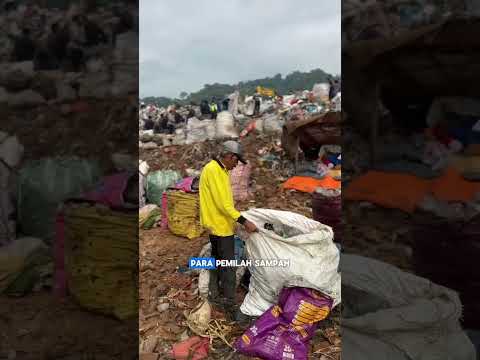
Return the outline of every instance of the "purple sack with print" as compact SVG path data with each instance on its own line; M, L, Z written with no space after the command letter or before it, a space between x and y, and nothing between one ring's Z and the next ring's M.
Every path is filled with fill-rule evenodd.
M247 356L256 357L266 360L307 360L308 356L309 342L314 335L320 321L326 318L330 313L333 303L332 299L313 289L296 287L282 289L277 305L273 306L259 317L257 321L246 330L244 334L235 341L234 347L238 352Z

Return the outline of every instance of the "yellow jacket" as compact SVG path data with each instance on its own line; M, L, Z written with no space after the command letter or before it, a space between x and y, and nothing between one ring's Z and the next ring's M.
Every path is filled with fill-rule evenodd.
M221 236L230 236L234 234L235 226L235 222L241 218L241 214L235 208L228 170L217 160L211 160L203 169L200 178L199 188L200 210L200 215L201 225L210 231L212 235Z

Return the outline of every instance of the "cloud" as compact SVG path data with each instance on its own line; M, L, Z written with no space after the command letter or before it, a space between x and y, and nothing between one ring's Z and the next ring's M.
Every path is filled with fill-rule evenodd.
M217 82L232 84L237 82L270 76L280 73L284 75L296 70L303 71L319 68L334 74L340 73L341 67L340 1L331 1L305 0L301 2L290 0L209 0L195 1L179 0L173 1L141 0L140 5L140 96L178 96L181 91L191 92L200 90L204 84Z

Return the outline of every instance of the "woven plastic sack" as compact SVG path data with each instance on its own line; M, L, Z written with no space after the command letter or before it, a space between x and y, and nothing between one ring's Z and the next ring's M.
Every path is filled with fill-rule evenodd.
M230 173L230 179L233 196L235 201L244 201L248 199L249 195L249 185L251 173L251 164L238 164Z
M29 163L20 170L18 181L18 217L21 230L24 235L39 237L49 243L54 239L56 211L59 204L69 198L79 196L94 185L100 179L100 169L98 163L83 159L75 158L48 158Z
M136 211L126 212L114 211L85 204L68 206L65 210L65 266L69 292L80 305L86 309L108 315L112 315L120 319L125 319L138 316L138 243L137 239L138 215Z
M320 84L315 84L312 90L314 96L317 101L323 102L327 102L329 99L329 95L330 85L327 83L318 83Z
M462 306L458 294L448 288L437 285L428 280L403 271L391 265L361 256L342 254L341 260L342 280L342 287L344 302L342 308L342 347L355 355L355 359L364 360L409 360L413 359L430 360L438 359L469 360L476 360L475 349L462 328L459 320L462 315Z
M252 357L256 357L266 360L291 359L306 360L308 355L309 342L314 335L320 321L326 318L332 309L333 300L312 289L293 287L295 288L284 288L280 294L278 304L272 307L266 312L235 341L234 348L240 353Z
M235 124L234 118L232 114L226 111L222 111L217 115L216 124L216 136L218 139L229 138L238 138L239 136L238 130L236 129Z
M265 118L264 117L263 127L263 131L268 134L281 134L283 130L283 127L285 123L284 119L275 114L272 114Z
M332 298L335 306L341 301L340 280L340 275L338 271L339 257L339 251L333 242L333 232L330 227L301 215L291 212L266 209L252 209L242 213L244 217L255 223L259 231L250 235L240 234L241 238L245 240L246 246L246 257L251 260L272 259L290 260L289 266L283 267L250 267L251 278L249 290L240 309L245 314L252 316L259 316L276 303L281 290L285 287L306 287L315 289ZM265 224L272 224L275 231L265 230Z
M177 181L181 180L181 176L179 172L171 170L167 170L163 171L160 170L149 173L147 177L147 184L146 189L147 199L150 203L155 204L161 206L162 196L163 192L168 188L174 185Z
M172 191L167 193L168 209L167 211L168 215L168 227L173 234L191 239L200 237L204 231L200 224L200 220L199 216L200 212L199 207L199 198L198 194L191 194L180 191Z
M188 120L186 135L186 145L191 144L199 142L204 142L209 138L207 131L207 124L197 118L193 117Z
M207 135L208 140L214 140L216 136L216 126L215 121L211 120L202 120L205 126L205 130Z

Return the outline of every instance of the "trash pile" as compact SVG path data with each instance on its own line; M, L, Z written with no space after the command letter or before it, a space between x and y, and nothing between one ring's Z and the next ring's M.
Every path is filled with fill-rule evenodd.
M398 34L377 35L374 31L364 31L365 38L369 32L373 41L351 43L343 50L360 56L350 56L349 80L353 88L365 88L365 92L355 100L358 91L348 93L349 98L345 102L352 128L345 130L346 163L344 167L343 212L345 219L342 238L345 251L382 260L458 292L462 301L461 326L468 329L479 327L480 320L476 287L477 278L470 271L474 259L478 257L474 238L478 238L478 221L480 217L480 184L478 174L478 143L479 99L474 91L462 91L455 82L444 80L439 74L455 71L455 78L468 77L469 67L476 64L474 54L463 54L462 67L452 60L440 65L420 55L422 44L429 43L430 59L471 32L470 24L479 20L456 16L452 13L443 19L432 19L427 27L414 25ZM401 76L389 66L394 62L403 66ZM392 71L367 73L366 69L388 68ZM422 62L426 67L410 64L407 58ZM366 135L368 130L372 136L366 142L359 134ZM452 51L450 59L460 55L461 51ZM410 79L400 84L399 78ZM457 24L455 30L450 33L453 24ZM451 88L457 88L452 97ZM421 6L419 13L427 9Z
M64 329L62 323L55 323L60 314L73 318L71 323L77 332L83 322L101 328L106 318L97 316L98 312L124 321L109 324L108 331L125 331L129 326L129 320L134 319L136 324L138 297L138 249L136 225L138 196L137 179L125 170L126 166L136 174L136 161L129 160L122 154L115 154L111 160L116 165L118 174L111 177L104 177L104 170L94 161L76 157L51 157L29 160L23 155L27 152L16 137L1 133L3 141L0 152L1 208L0 225L2 232L0 250L0 292L4 304L8 304L14 296L16 305L21 304L23 316L14 311L1 314L14 324L23 322L26 329L38 328L45 334L46 342L31 350L39 354L48 351L56 355L60 350L53 345L63 342L58 337L59 328L69 334L70 329ZM24 341L32 342L28 335L20 342L15 341L15 333L5 332L6 343L17 351L24 348ZM55 330L48 334L43 327L45 322L57 324ZM32 312L42 314L38 321L23 317ZM132 342L126 342L122 347L127 351ZM101 340L109 342L102 331ZM131 204L121 211L122 203Z
M10 106L24 108L73 101L80 98L104 99L108 97L135 94L137 90L138 46L138 36L134 22L135 18L130 16L132 5L122 9L117 5L112 5L91 11L75 4L64 10L40 7L35 4L19 5L11 0L4 5L5 10L0 17L1 30L0 39L1 47L0 60L2 64L0 72L0 102L6 103Z
M440 1L416 0L407 1L399 0L391 0L384 2L373 0L364 1L356 0L348 0L343 4L342 11L342 32L344 35L342 38L342 44L348 44L351 42L364 40L383 39L400 35L406 31L437 23L455 14L471 14L474 10L478 15L478 9L469 1L458 1L454 2Z
M140 245L140 353L154 357L164 353L179 359L190 351L193 358L202 359L212 355L227 358L233 351L252 356L261 347L267 352L275 334L269 323L276 320L278 328L291 327L292 332L279 338L275 350L261 355L275 360L283 353L304 360L313 352L337 359L341 356L336 305L340 303L340 275L338 271L339 252L332 226L339 229L340 212L336 211L328 218L320 209L326 206L323 198L314 199L317 190L334 191L337 196L341 193L341 147L336 143L317 142L318 125L333 128L336 138L341 107L341 95L338 80L330 92L330 84L318 84L312 90L281 97L259 88L256 94L240 99L238 93L227 95L228 105L221 102L212 106L205 102L200 105L160 108L150 104L141 104L139 109L141 178ZM239 165L229 173L236 207L262 230L256 235L264 241L252 240L239 229L235 239L235 259L240 260L259 260L268 256L296 262L278 273L278 268L251 268L249 273L244 266L237 269L237 304L243 313L257 319L247 329L244 324L228 321L225 314L207 301L209 270L193 270L186 267L189 257L208 257L211 251L208 238L199 223L198 186L202 168L212 157L217 156L220 144L227 139L236 139L242 143L248 163ZM312 143L300 143L294 160L289 154L284 138L299 138L299 131L311 131L314 135ZM313 315L311 324L298 323L300 315L288 310L301 300ZM304 268L304 257L317 268L316 275ZM299 122L295 129L285 130L285 124ZM314 215L328 221L323 223L313 220ZM250 274L250 285L244 283ZM266 244L264 248L255 248L262 243Z
M95 273L106 274L89 258L91 249L86 250L74 266L68 261L71 236L69 223L74 217L62 212L62 206L73 197L82 198L81 205L96 203L95 208L117 206L121 199L134 204L133 219L137 217L138 186L128 182L128 190L120 196L103 194L96 197L91 193L99 182L106 181L106 188L111 189L114 182L104 178L106 174L137 171L137 165L125 153L137 149L137 139L129 135L136 132L137 123L129 121L137 114L137 99L138 37L133 5L107 5L103 7L89 8L92 3L75 4L66 9L46 8L31 2L4 1L0 18L0 63L0 102L4 105L2 115L5 119L0 136L0 265L0 292L5 305L11 301L9 296L16 296L25 314L38 311L39 317L32 319L8 310L8 305L2 315L16 328L22 323L41 329L46 341L32 348L34 333L27 326L21 341L14 331L5 331L5 343L17 350L23 348L32 353L59 356L66 343L57 337L59 331L65 331L64 337L80 343L99 337L105 343L105 333L95 334L88 340L74 337L85 324L101 329L106 319L85 308L123 319L138 312L129 305L136 304L138 284L127 282L137 278L135 263L117 279L106 276L100 280L101 290L98 297L91 296L91 280L76 274L72 281L72 269L87 268ZM120 215L101 213L87 224L95 231L93 247L110 246L103 236L102 222ZM134 245L133 249L109 249L113 269L126 258L135 259L138 248ZM112 321L107 332L112 335L128 327L128 321ZM52 302L52 290L57 296L72 295L66 302ZM64 316L73 320L68 328L57 320ZM137 237L135 233L118 234L121 240L126 235L130 242ZM120 345L127 353L132 341L126 340ZM45 323L53 324L51 333L44 327ZM85 244L85 237L79 237L77 245Z
M378 162L373 169L351 181L344 194L346 200L365 201L389 208L395 208L410 213L420 210L429 212L439 217L454 220L469 220L480 214L480 127L480 101L474 98L446 97L438 97L432 102L425 121L426 127L414 132L407 138L397 139L394 146L390 146L386 143L380 146ZM377 186L382 183L389 183L390 187Z
M111 161L117 165L116 174L105 176L101 165L96 161L74 157L48 157L35 160L22 159L25 150L16 137L1 132L0 159L2 194L0 206L1 254L9 257L0 268L2 281L1 294L24 295L50 288L57 296L72 295L82 307L125 319L137 314L137 284L126 281L136 278L137 265L135 260L137 249L135 228L137 215L138 189L136 175L136 161L123 154L114 154ZM115 245L110 244L111 233L115 233ZM92 273L97 274L95 283L90 282Z
M187 105L177 108L173 104L166 108L159 108L152 104L141 104L139 111L139 130L140 148L145 149L175 145L188 145L218 139L243 138L254 132L260 134L277 135L282 133L284 124L290 121L305 120L319 114L324 114L330 111L335 112L341 112L341 96L339 79L334 79L331 84L327 83L316 84L311 91L304 91L284 96L263 97L257 94L240 99L239 93L230 94L226 97L229 101L227 106L222 107L222 103L215 104L215 112L196 105Z

